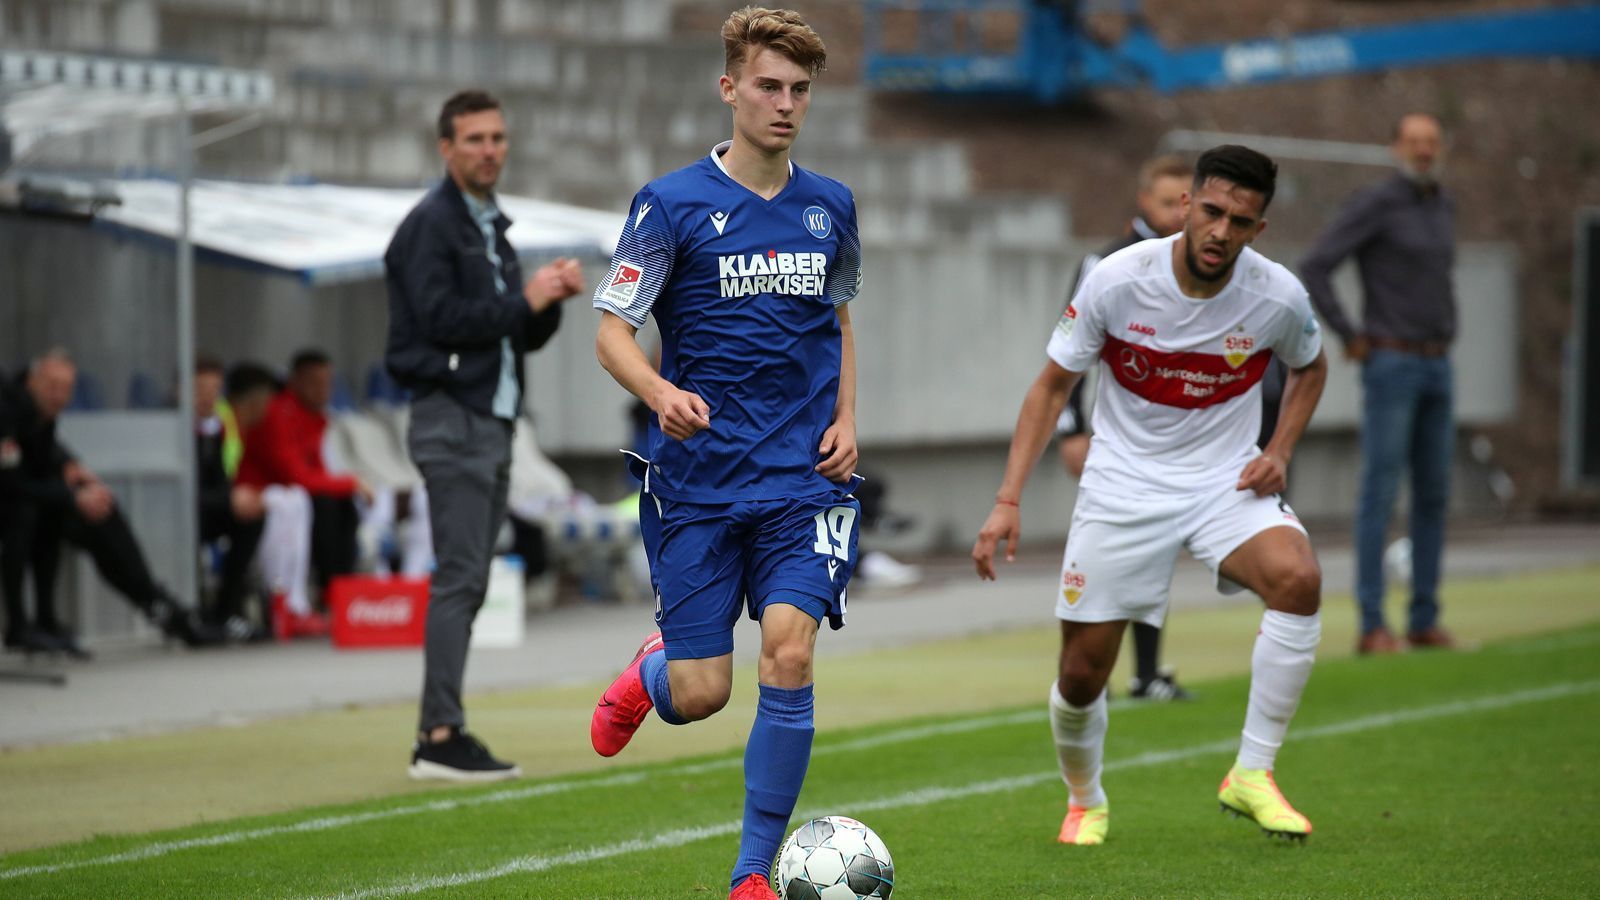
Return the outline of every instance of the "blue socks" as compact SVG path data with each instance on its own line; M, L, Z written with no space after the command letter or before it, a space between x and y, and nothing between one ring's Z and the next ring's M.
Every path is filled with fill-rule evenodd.
M775 855L784 837L807 771L814 732L814 693L811 684L797 689L783 689L762 684L759 688L760 693L755 721L747 744L744 767L746 797L739 859L733 871L731 887L752 874L768 875Z
M683 725L686 721L677 714L672 704L667 661L664 650L657 650L645 656L640 666L640 673L644 686L652 701L659 717L668 724Z

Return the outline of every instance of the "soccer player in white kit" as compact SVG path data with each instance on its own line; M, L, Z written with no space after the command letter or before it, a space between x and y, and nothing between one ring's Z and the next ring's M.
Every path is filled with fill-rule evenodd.
M1012 561L1020 533L1019 498L1063 405L1082 373L1097 361L1102 366L1093 424L1094 435L1075 507L1055 604L1063 631L1058 680L1050 691L1049 708L1058 759L1071 798L1058 840L1077 845L1102 844L1108 831L1108 803L1100 779L1107 722L1106 687L1128 621L1162 625L1177 551L1184 547L1213 570L1222 593L1251 589L1266 602L1252 657L1251 689L1239 754L1217 795L1224 809L1252 819L1271 835L1303 839L1313 826L1283 798L1273 779L1274 760L1308 679L1320 633L1320 568L1303 527L1280 497L1292 453L1323 391L1327 365L1307 292L1292 273L1246 246L1262 231L1275 184L1276 164L1256 150L1230 145L1210 149L1199 158L1179 234L1138 244L1106 257L1085 279L1049 341L1047 362L1026 395L1012 440L1004 480L972 553L980 578L995 579L994 553L1001 543ZM1256 450L1261 405L1259 381L1275 353L1289 368L1278 425L1265 450Z

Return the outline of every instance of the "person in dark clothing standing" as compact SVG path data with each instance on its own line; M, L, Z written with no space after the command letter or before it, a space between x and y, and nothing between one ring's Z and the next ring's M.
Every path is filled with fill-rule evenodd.
M1452 371L1448 353L1458 327L1452 277L1455 252L1454 201L1438 182L1442 144L1441 123L1430 114L1408 114L1395 125L1393 150L1401 172L1354 195L1334 218L1299 267L1318 314L1344 340L1346 357L1363 365L1362 481L1356 522L1357 596L1361 617L1360 653L1387 653L1404 649L1385 624L1383 555L1387 528L1402 471L1410 468L1413 574L1407 639L1413 647L1449 647L1454 640L1439 624L1438 590L1454 436ZM1357 260L1364 296L1362 323L1359 328L1347 316L1332 287L1331 272L1351 255Z
M71 400L77 368L65 351L53 350L35 359L21 376L0 387L0 585L6 613L5 647L30 651L61 651L82 659L89 656L57 619L53 595L63 539L90 554L101 576L168 635L192 646L217 643L222 636L203 624L152 577L141 550L108 487L56 440L56 421ZM22 595L26 574L32 570L36 611L31 623L26 614Z
M1193 174L1192 166L1179 156L1161 156L1148 161L1141 167L1136 202L1137 211L1124 234L1082 261L1068 301L1095 265L1107 256L1146 240L1168 236L1183 227L1181 199L1189 189ZM1174 673L1160 666L1161 628L1135 620L1129 629L1135 652L1135 672L1130 687L1130 696L1136 699L1167 700L1188 700L1188 693L1177 685ZM1083 404L1084 382L1079 380L1057 422L1058 448L1064 467L1076 478L1081 478L1090 447L1090 424Z
M245 616L243 600L249 568L262 538L265 510L260 490L234 481L243 449L243 433L260 421L277 387L277 379L263 366L243 362L226 379L226 397L223 396L224 376L222 363L211 357L200 357L195 366L195 396L199 538L204 543L226 541L211 623L223 627L231 638L238 640L257 639L271 634L268 629L256 629Z
M412 778L478 781L518 777L521 769L493 757L484 744L466 732L460 695L473 619L484 601L493 546L506 516L512 428L525 391L522 356L546 344L561 322L561 301L583 290L581 269L574 260L561 259L540 268L524 285L520 263L505 234L512 223L496 207L494 189L507 155L507 127L498 100L481 90L460 91L445 102L438 118L438 149L448 171L401 223L384 257L390 314L385 365L398 382L414 393L407 446L426 483L437 566L432 579L426 628L425 665L418 734L409 772Z

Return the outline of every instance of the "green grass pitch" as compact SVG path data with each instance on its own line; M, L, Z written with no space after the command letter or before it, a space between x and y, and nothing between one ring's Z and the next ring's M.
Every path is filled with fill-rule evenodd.
M1592 896L1600 880L1595 834L1600 822L1600 630L1600 624L1462 653L1334 660L1318 666L1278 764L1279 785L1316 826L1304 846L1269 840L1251 824L1219 813L1214 790L1231 761L1248 686L1242 677L1198 683L1196 702L1166 706L1116 704L1111 717L1105 781L1112 808L1110 840L1100 848L1068 848L1053 843L1067 797L1057 775L1042 703L955 718L892 721L870 728L821 734L796 819L808 814L853 814L879 831L895 857L898 897L963 898L1093 895ZM17 853L0 860L0 896L55 897L366 897L424 895L561 898L721 896L735 849L741 801L739 755L725 755L481 789L452 790ZM857 688L823 684L818 693Z

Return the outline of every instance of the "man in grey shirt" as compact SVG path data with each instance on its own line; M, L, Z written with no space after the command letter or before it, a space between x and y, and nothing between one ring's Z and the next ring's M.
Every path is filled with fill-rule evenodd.
M1458 323L1451 274L1454 260L1453 201L1437 182L1442 144L1441 124L1433 115L1416 113L1403 116L1396 125L1392 148L1401 171L1355 195L1341 209L1300 265L1302 279L1320 316L1344 340L1346 357L1361 363L1364 394L1362 436L1363 469L1355 532L1361 632L1358 653L1390 653L1404 648L1384 623L1384 540L1403 468L1411 469L1412 596L1407 637L1412 647L1449 647L1453 639L1439 625L1438 590L1454 433L1452 374L1448 353ZM1354 326L1332 289L1332 271L1351 255L1357 260L1364 297L1362 323Z

